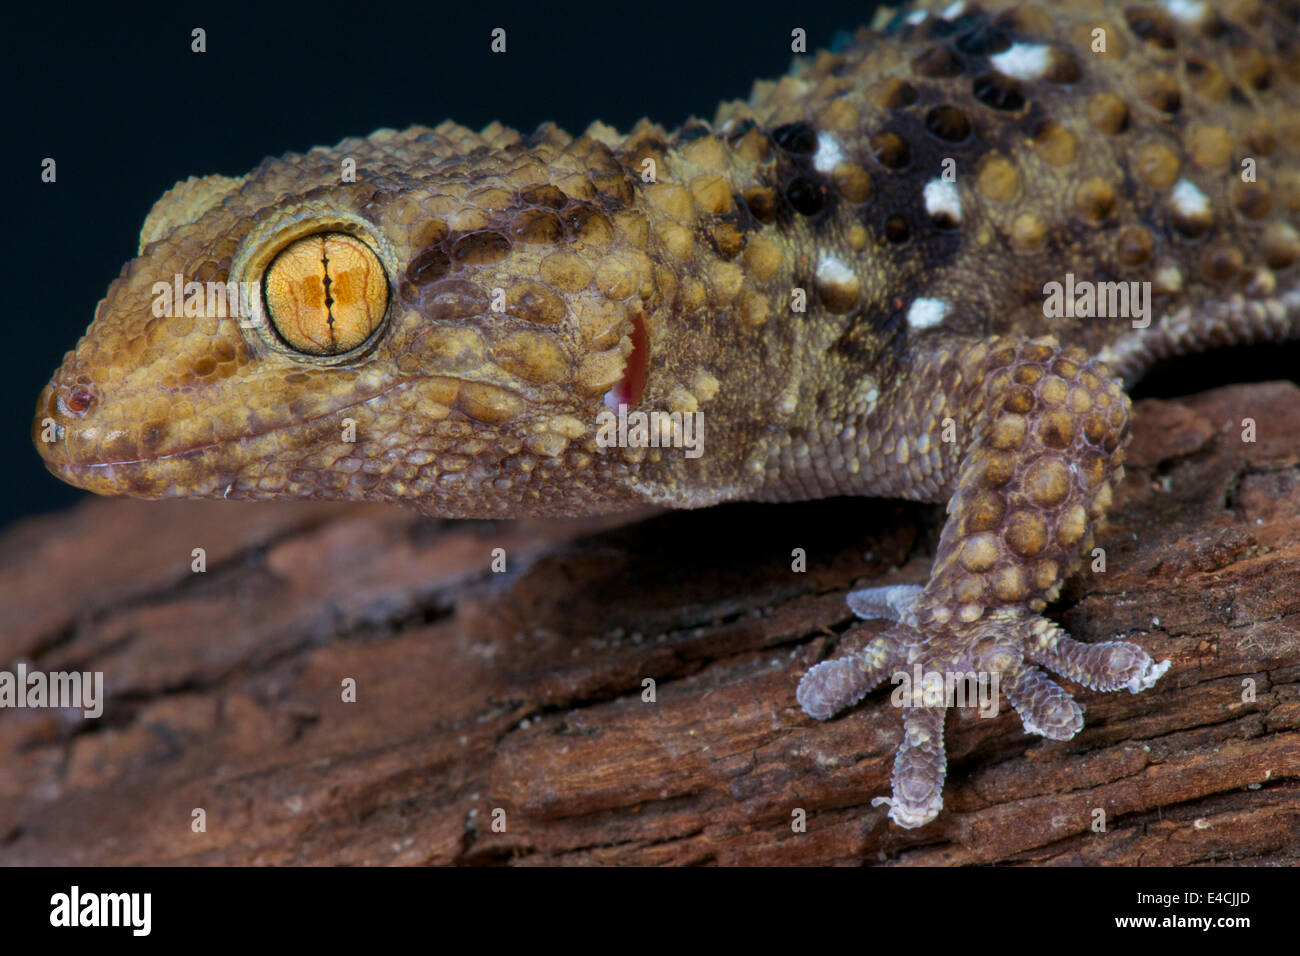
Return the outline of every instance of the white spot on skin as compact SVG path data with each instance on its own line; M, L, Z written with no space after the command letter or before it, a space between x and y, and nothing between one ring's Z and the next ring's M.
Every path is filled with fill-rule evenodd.
M1178 268L1166 265L1158 270L1154 278L1155 287L1158 291L1166 293L1174 293L1180 291L1182 287L1182 275Z
M841 260L832 254L824 254L819 260L816 271L816 278L821 282L837 285L843 285L856 281L856 276L850 268Z
M1015 43L1005 51L989 57L990 63L1000 72L1010 77L1022 80L1030 80L1042 76L1050 66L1051 48L1040 44Z
M870 388L866 389L862 396L862 405L866 414L874 411L879 398L879 393L878 388L873 385Z
M905 20L908 24L915 25L922 23L927 19L929 15L928 11L922 10L917 10L906 15Z
M1171 200L1176 211L1182 215L1189 217L1206 216L1210 211L1210 204L1208 199L1193 183L1186 179L1180 179L1172 191Z
M940 16L946 20L951 20L961 15L966 6L965 0L957 0L943 10Z
M878 382L870 374L864 374L857 382L854 391L852 407L864 413L870 413L875 407L879 398ZM845 433L846 440L851 440L857 436L856 430L851 434Z
M844 160L844 156L839 144L832 134L823 132L818 135L818 147L813 157L814 168L821 173L830 173L834 170L835 166Z
M907 317L908 326L915 329L930 328L941 323L949 312L950 306L946 301L932 298L917 298L910 306Z
M946 216L956 222L961 222L962 216L962 210L959 194L955 183L940 179L935 179L925 185L923 193L927 213L933 218Z
M1171 16L1185 23L1194 24L1200 23L1206 13L1206 5L1198 0L1161 0L1161 4Z

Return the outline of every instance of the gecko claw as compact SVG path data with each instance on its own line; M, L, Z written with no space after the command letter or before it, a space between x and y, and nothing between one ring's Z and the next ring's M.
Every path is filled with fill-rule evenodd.
M871 807L886 806L890 808L888 816L897 826L908 829L918 828L932 821L942 809L942 797L922 805L920 809L906 802L885 796L879 796L872 799Z
M1167 672L1171 665L1171 661L1167 659L1157 663L1153 661L1148 656L1140 673L1136 675L1128 682L1127 686L1131 693L1135 694L1150 688Z

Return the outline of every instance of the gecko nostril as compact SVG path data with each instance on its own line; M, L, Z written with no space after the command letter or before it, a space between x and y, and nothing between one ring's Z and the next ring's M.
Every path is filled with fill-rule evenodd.
M58 397L58 404L61 411L72 417L79 417L85 414L94 402L94 396L83 388L74 388L69 392Z

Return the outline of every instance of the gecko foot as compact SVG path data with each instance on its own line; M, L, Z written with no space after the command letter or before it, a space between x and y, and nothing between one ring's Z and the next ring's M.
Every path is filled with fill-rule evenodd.
M1081 644L1040 614L1093 547L1094 533L1122 476L1123 449L1129 433L1129 399L1104 364L1047 336L1033 341L976 343L954 358L946 352L931 359L931 376L960 378L965 387L952 411L963 424L943 479L951 485L945 522L925 588L898 586L852 592L847 602L859 617L885 619L893 623L858 653L816 665L801 680L797 699L808 714L822 720L851 705L888 678L897 686L890 700L903 711L904 738L894 763L889 817L901 827L921 826L940 812L946 767L942 724L948 708L977 700L982 715L995 716L1002 692L1020 716L1026 732L1060 740L1072 738L1083 725L1083 711L1049 671L1099 691L1149 689L1169 668L1129 641ZM932 426L911 447L940 439ZM928 401L930 385L921 385L914 401Z
M895 587L853 592L848 603L859 616L893 619L896 623L855 654L817 664L804 675L796 695L808 715L823 720L852 705L887 679L898 685L890 700L902 709L904 737L894 761L891 797L875 797L872 806L887 805L891 821L908 829L927 824L941 811L946 765L942 726L948 707L978 703L982 716L996 716L999 688L1021 718L1025 732L1059 740L1071 739L1083 726L1082 710L1069 693L1046 674L1047 669L1096 691L1138 690L1150 688L1171 666L1168 660L1157 663L1139 646L1122 640L1088 645L1072 639L1059 626L1035 613L1002 608L971 624L927 622L923 632L914 625L920 588Z

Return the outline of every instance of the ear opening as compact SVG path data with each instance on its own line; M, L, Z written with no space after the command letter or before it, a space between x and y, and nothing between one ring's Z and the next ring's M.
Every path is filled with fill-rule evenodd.
M649 344L642 313L638 312L633 318L633 329L631 333L632 351L626 356L623 378L610 389L604 397L604 404L615 409L621 404L630 408L639 403L645 386L648 370Z

